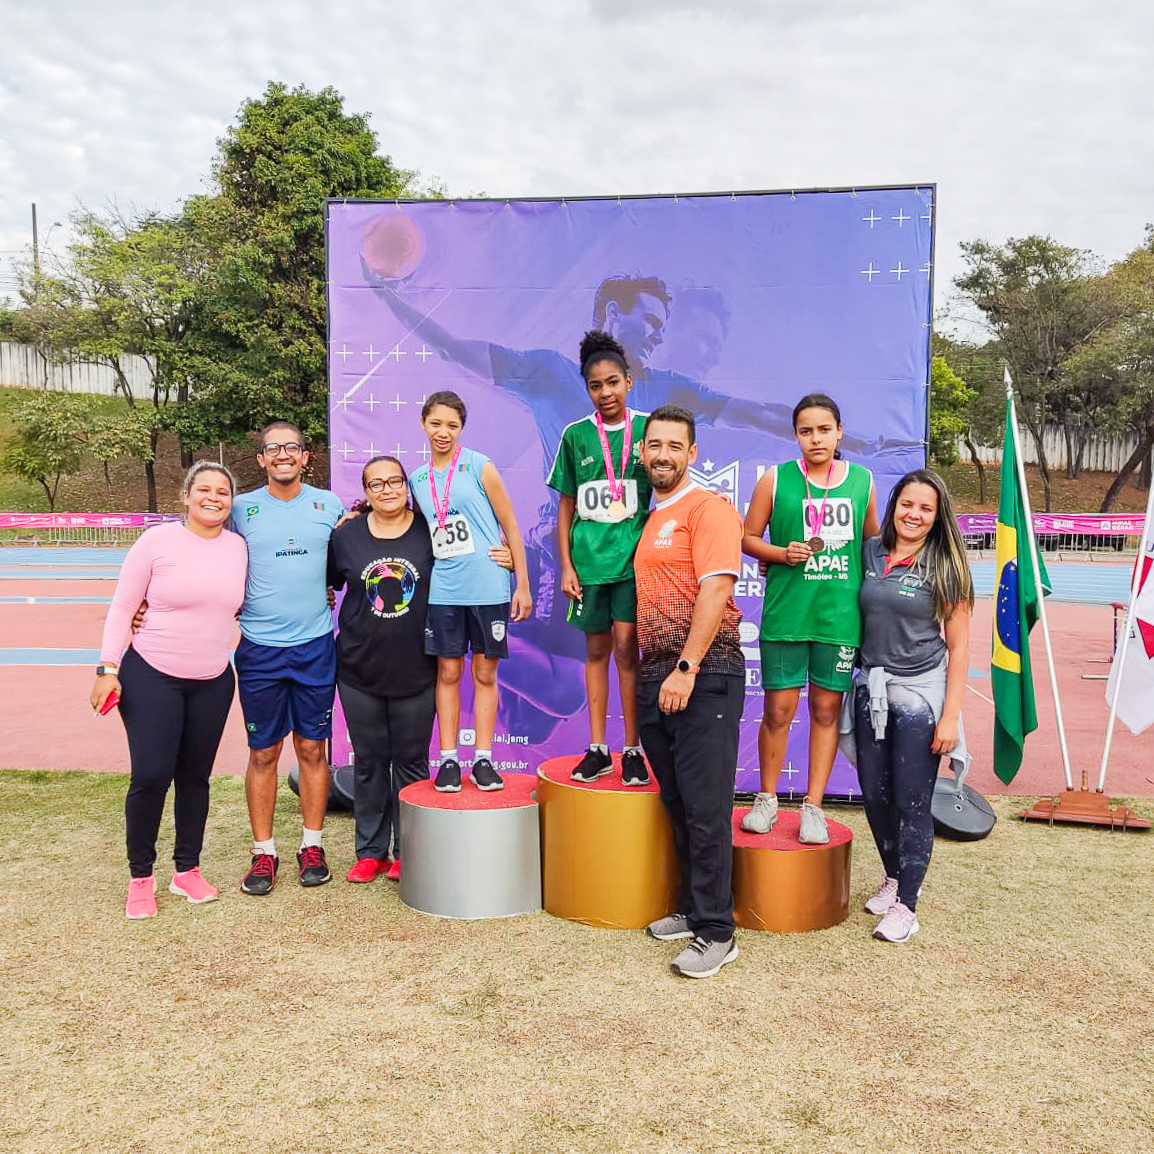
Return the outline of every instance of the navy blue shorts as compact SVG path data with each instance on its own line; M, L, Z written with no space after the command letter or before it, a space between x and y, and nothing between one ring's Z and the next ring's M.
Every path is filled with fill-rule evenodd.
M242 635L234 659L240 700L250 749L266 749L274 746L292 732L305 739L326 740L331 737L337 666L335 640L330 633L297 645L280 647L255 643Z
M425 654L459 658L468 650L492 659L502 659L508 656L507 632L510 602L494 605L454 606L428 605L425 632Z

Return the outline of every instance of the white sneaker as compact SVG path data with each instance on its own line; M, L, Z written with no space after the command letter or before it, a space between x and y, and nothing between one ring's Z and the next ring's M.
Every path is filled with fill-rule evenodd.
M800 808L799 833L798 841L803 844L818 845L827 844L829 840L826 818L821 808L809 802L803 802Z
M896 900L887 911L872 934L874 938L897 944L908 942L920 929L915 913Z
M875 892L864 904L865 911L878 916L884 915L897 900L898 883L896 879L886 876Z
M741 820L740 827L743 831L758 834L765 834L771 831L778 818L778 799L775 793L758 792L755 796L753 807Z

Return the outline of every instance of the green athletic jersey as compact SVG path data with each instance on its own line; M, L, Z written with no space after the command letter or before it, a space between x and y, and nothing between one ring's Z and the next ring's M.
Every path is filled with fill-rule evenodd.
M647 414L630 412L630 434L632 446L625 474L625 515L616 521L610 507L609 484L594 414L572 423L565 427L547 483L561 494L574 498L576 506L571 531L570 544L573 564L581 584L609 584L633 576L633 557L649 510L651 486L640 457L640 444ZM615 475L620 473L624 422L605 429Z
M857 647L860 643L861 625L858 597L862 582L862 536L865 516L872 485L872 476L866 468L850 462L844 479L828 491L810 482L811 498L807 501L806 481L798 460L778 465L769 528L769 541L783 547L796 540L807 541L815 535L822 537L824 549L801 565L773 564L768 567L760 638L766 641L810 641ZM814 521L820 513L821 525L815 530ZM806 504L811 503L810 516L806 517Z

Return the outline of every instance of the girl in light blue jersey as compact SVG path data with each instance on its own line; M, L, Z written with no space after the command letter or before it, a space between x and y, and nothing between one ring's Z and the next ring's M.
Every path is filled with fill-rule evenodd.
M434 788L447 793L461 790L457 743L464 655L471 648L476 742L471 778L479 790L499 790L504 784L491 763L498 697L497 661L508 655L507 629L509 621L524 621L532 611L524 544L507 490L494 464L482 454L457 444L467 418L466 406L457 394L442 390L427 397L420 417L431 447L431 459L411 476L411 490L420 510L429 522L435 556L425 634L425 650L438 660L436 703L442 755ZM512 553L515 587L510 601L508 573L490 557L490 550L506 541Z

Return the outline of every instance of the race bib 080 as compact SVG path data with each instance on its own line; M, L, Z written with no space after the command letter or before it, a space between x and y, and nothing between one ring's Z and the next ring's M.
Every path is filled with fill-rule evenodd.
M849 497L831 497L826 500L822 509L822 501L802 500L802 517L808 536L820 536L827 547L840 547L852 541L855 535L853 502Z
M444 527L432 526L432 545L435 558L444 559L473 553L475 550L473 538L467 519L462 515L447 517Z
M582 483L578 489L576 502L578 516L586 520L604 523L614 523L626 520L635 515L638 508L637 484L635 479L629 478L624 481L624 491L620 500L620 507L614 508L608 479Z

